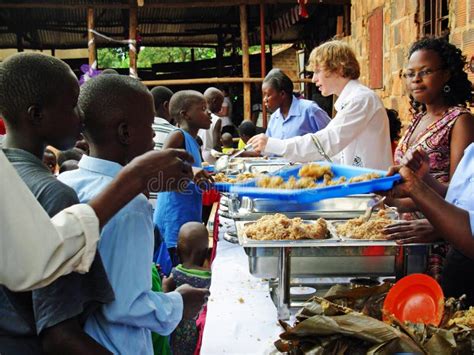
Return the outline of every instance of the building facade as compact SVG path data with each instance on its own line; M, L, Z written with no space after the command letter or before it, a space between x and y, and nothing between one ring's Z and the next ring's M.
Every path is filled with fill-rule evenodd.
M474 0L369 0L363 1L353 0L351 5L351 34L343 38L354 48L361 66L361 81L375 90L382 99L386 107L398 110L405 127L410 119L409 100L406 94L404 79L401 74L408 61L408 51L411 44L426 34L439 35L447 35L450 42L459 47L467 58L468 63L474 55ZM466 67L471 82L474 80L474 74Z

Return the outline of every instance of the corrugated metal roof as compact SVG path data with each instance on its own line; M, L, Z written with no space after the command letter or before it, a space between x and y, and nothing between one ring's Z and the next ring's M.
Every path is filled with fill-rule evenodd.
M77 7L54 9L46 7L32 8L0 8L0 48L17 48L17 33L23 38L23 48L36 48L40 49L55 48L82 48L87 47L87 10L83 5L92 4L129 4L128 0L118 1L94 0L51 0L47 4L78 5ZM188 1L191 7L147 7L147 4L171 3L175 0L145 0L145 6L138 8L138 23L143 46L155 46L189 44L207 44L218 45L218 33L222 33L228 42L233 36L240 38L239 17L239 6L211 7L201 8L192 6L193 0L180 0L180 2ZM118 40L128 39L128 9L114 8L95 8L95 15L96 31ZM293 28L273 37L274 42L286 42L305 38L305 31L300 30L301 26L293 26ZM258 5L250 5L248 9L248 22L249 32L256 32L259 24L259 14ZM271 10L267 14L267 19L275 18L295 6L296 3L272 5ZM97 43L101 46L115 45L97 37ZM9 2L22 3L27 1L9 0Z

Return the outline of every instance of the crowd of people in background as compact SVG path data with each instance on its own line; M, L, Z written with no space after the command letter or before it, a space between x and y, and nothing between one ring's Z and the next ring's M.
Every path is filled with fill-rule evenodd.
M192 90L173 91L162 86L149 89L138 80L109 71L87 81L80 87L72 70L61 60L39 54L17 53L0 64L0 132L3 153L50 218L72 205L89 202L110 185L133 160L150 151L186 151L186 166L195 173L180 186L166 186L175 176L154 183L165 185L152 189L159 192L153 212L147 191L134 198L111 218L101 231L101 238L89 272L82 274L74 272L59 278L46 286L23 293L14 292L2 285L0 289L0 349L1 354L90 353L190 354L195 350L202 331L195 319L205 301L211 278L205 209L219 198L208 191L212 186L212 177L202 168L203 163L214 164L219 155L232 154L250 144L255 149L242 156L280 156L298 162L324 160L336 163L399 172L404 179L387 197L387 203L399 208L406 222L386 227L385 234L400 243L445 240L447 245L432 251L427 272L440 279L447 296L459 296L466 292L469 305L474 303L474 276L466 272L474 266L473 165L474 120L467 106L472 101L472 87L464 70L465 59L460 50L442 38L425 38L413 44L403 74L413 114L402 136L401 120L396 110L385 108L378 96L359 81L360 67L353 50L343 41L329 41L312 50L309 59L309 69L314 72L313 81L323 96L337 95L332 118L314 102L295 96L291 79L280 69L274 68L264 78L261 89L263 103L271 114L267 129L257 126L257 118L245 117L236 128L230 87L209 87L203 93Z

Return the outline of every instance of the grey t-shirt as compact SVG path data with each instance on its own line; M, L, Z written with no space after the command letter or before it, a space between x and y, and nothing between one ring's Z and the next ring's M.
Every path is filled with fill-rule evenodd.
M72 273L61 277L50 285L31 292L12 292L4 287L0 287L0 354L4 355L15 354L41 354L41 348L38 335L43 330L71 318L78 317L82 325L89 314L102 304L113 301L114 295L101 260L99 253L97 253L89 272L85 274ZM40 160L28 152L18 149L4 149L3 151L22 179L48 214L52 217L63 209L80 202L74 190L57 180ZM22 267L22 261L18 259L18 267Z

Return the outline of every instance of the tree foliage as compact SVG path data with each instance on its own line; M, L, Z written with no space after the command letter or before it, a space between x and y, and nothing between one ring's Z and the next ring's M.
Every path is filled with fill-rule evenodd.
M149 68L156 63L163 63L184 62L191 61L192 55L192 48L176 47L169 47L165 48L159 47L142 47L138 55L137 67L142 68ZM98 49L98 63L100 68L128 68L129 64L129 60L128 49L125 47L121 47L117 48L104 48ZM195 60L210 59L215 58L216 54L213 48L200 48L194 48L194 56Z
M153 64L160 63L171 63L191 61L192 55L192 49L188 47L142 47L138 55L137 67L142 68L150 68ZM99 68L129 68L129 55L127 47L119 47L117 48L102 48L98 49L98 62ZM195 60L212 59L216 57L216 50L212 48L194 47L194 56ZM253 46L249 48L250 55L260 52L260 46ZM233 52L229 49L224 50L224 56L231 56ZM241 48L237 48L236 53L241 56L242 53ZM265 51L269 51L268 45Z

